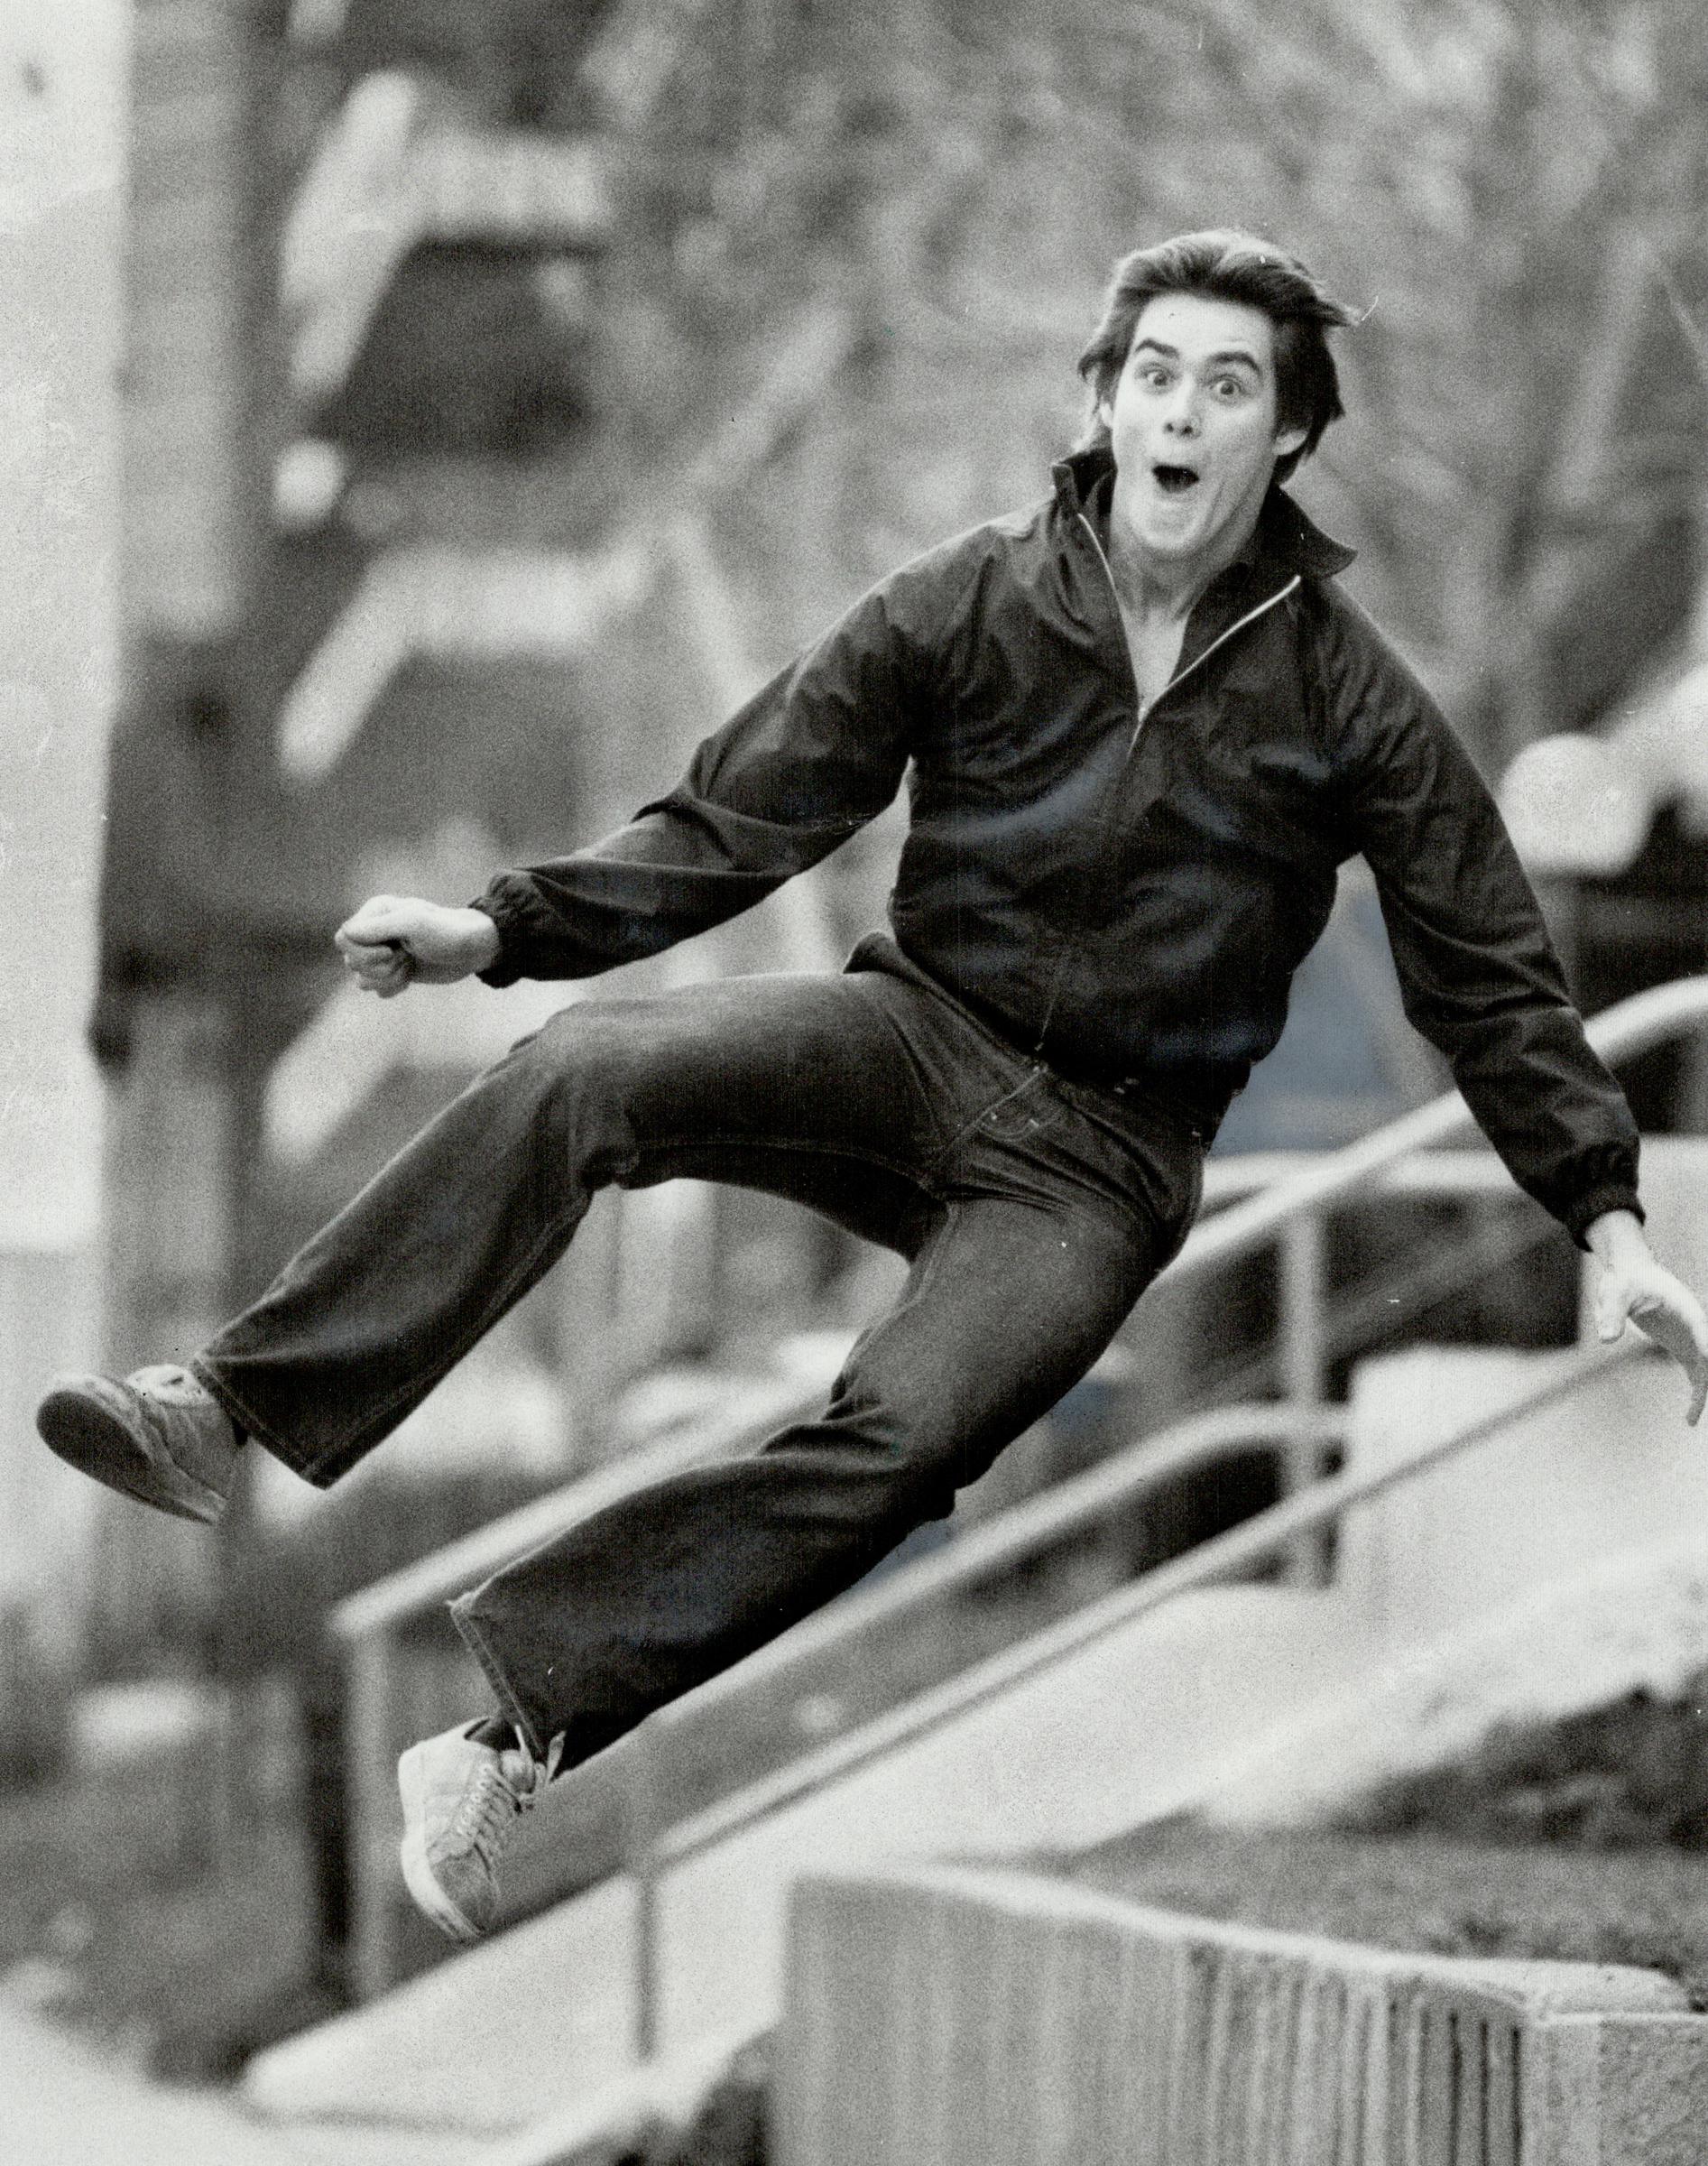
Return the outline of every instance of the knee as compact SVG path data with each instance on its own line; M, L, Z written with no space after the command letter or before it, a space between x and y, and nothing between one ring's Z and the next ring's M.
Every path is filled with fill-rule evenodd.
M516 1042L494 1072L531 1097L541 1124L568 1143L586 1145L596 1140L614 1145L627 1136L632 1061L625 1046L620 1010L606 1003L586 1003L560 1010L538 1030Z
M513 1042L500 1065L501 1069L514 1069L532 1078L542 1090L564 1090L585 1094L599 1087L617 1066L622 1039L620 1018L610 1015L610 1004L587 1003L559 1009L536 1030Z

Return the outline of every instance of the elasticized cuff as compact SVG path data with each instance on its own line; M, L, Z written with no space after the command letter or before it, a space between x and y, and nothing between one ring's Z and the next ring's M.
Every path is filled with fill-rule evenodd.
M1646 1215L1634 1187L1627 1183L1604 1182L1581 1192L1560 1214L1562 1223L1579 1249L1587 1249L1587 1229L1599 1217L1611 1211L1629 1211L1641 1223Z
M490 892L474 899L468 906L486 915L494 923L500 939L499 953L491 965L475 974L481 982L495 989L502 989L517 982L522 975L521 967L506 955L506 920L509 915L503 894Z

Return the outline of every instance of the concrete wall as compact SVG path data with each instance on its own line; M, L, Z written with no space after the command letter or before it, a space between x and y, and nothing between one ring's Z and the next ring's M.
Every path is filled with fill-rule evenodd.
M1682 1991L1655 1974L1624 1969L1407 1956L1177 1916L1023 1875L940 1871L808 1881L792 1907L785 2012L776 2041L774 2142L780 2166L1684 2166L1699 2160L1708 2109L1708 2020L1684 2013Z

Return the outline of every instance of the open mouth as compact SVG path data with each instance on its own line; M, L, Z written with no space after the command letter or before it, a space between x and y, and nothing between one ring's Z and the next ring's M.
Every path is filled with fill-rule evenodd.
M1196 470L1185 466L1159 462L1152 467L1153 476L1159 486L1166 495L1178 497L1187 494L1198 484L1199 477Z

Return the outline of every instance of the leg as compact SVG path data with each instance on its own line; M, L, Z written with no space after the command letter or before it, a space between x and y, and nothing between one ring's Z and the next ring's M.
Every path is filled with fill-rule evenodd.
M694 1471L607 1510L508 1569L453 1606L453 1614L536 1759L564 1732L566 1764L607 1745L656 1708L732 1663L854 1583L917 1523L946 1513L956 1489L983 1472L1008 1441L1048 1409L1099 1355L1159 1261L1154 1231L1143 1218L1002 1195L954 1199L938 1208L897 1305L855 1347L822 1418L781 1431L753 1458Z
M195 1368L236 1422L309 1480L328 1485L389 1432L564 1250L596 1189L696 1173L777 1189L883 1237L882 1221L915 1193L913 1168L931 1156L936 1131L925 1094L891 1024L855 977L726 980L650 999L588 1002L568 1009L475 1082L291 1263L265 1295L206 1347Z

